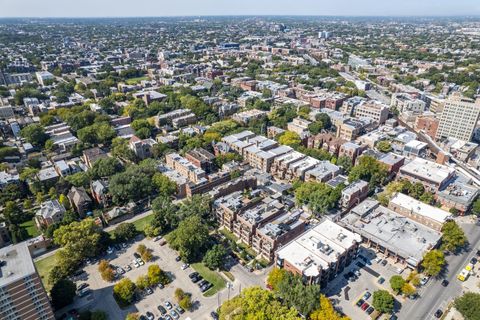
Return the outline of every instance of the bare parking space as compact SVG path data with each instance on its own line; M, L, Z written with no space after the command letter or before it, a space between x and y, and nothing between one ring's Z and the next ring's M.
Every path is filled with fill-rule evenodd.
M386 261L369 248L360 247L358 258L352 262L342 273L338 274L336 278L330 282L326 289L323 290L332 301L338 309L347 315L353 320L364 320L371 319L369 313L373 312L373 307L369 310L373 301L373 293L377 290L383 289L390 290L389 278L397 273L398 266L392 265L390 260ZM399 308L401 304L397 303L396 307ZM358 305L360 299L362 302Z

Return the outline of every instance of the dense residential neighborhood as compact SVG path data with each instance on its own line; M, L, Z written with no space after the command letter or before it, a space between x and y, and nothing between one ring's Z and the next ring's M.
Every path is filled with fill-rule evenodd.
M305 319L315 320L356 319L479 319L480 188L480 21L476 18L430 18L218 17L63 19L30 18L0 19L0 318L13 320L54 319L186 319Z

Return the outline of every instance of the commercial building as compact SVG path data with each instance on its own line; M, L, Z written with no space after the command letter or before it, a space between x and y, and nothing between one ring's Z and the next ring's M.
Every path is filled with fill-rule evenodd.
M480 115L480 98L475 101L464 97L458 94L456 94L445 100L445 103L443 111L441 115L436 137L437 140L445 139L450 137L465 141L470 141Z
M0 249L0 318L6 320L54 320L54 315L48 297L33 262L26 242L22 242L15 245L11 245Z
M312 284L318 284L324 287L327 285L328 281L332 279L347 266L349 265L356 256L361 239L360 235L350 231L327 219L301 235L278 250L276 256L276 265L289 271L302 276L305 282Z
M378 201L371 199L367 199L352 209L349 214L342 219L340 223L346 228L361 235L363 242L370 247L399 263L403 264L411 268L416 268L421 262L426 253L437 246L441 238L442 234L438 231L422 224L380 205Z
M422 183L426 190L435 193L448 185L455 176L455 169L427 160L419 158L416 158L407 164L401 167L397 178L406 179L413 183L418 182Z

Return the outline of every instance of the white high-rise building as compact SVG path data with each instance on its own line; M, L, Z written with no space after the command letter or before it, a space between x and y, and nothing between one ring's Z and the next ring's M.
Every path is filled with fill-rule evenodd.
M436 136L437 140L450 137L465 141L470 141L480 115L480 99L474 100L466 98L457 93L445 100L443 112L442 112Z

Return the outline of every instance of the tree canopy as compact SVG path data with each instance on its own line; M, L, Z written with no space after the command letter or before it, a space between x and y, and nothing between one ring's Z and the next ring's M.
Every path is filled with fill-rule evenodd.
M454 220L450 220L445 223L442 228L442 248L449 251L453 252L462 247L466 245L468 241L464 232L460 227Z
M180 222L177 228L168 235L168 240L171 247L179 252L180 256L187 262L195 261L196 259L200 258L209 241L209 234L207 226L203 224L199 216L193 215Z
M388 291L384 290L378 290L373 293L373 302L372 304L375 309L381 312L385 313L389 313L393 310L394 304L394 298Z
M433 276L437 276L441 272L443 268L446 263L444 255L442 251L438 250L432 250L425 254L424 258L422 262L422 266L425 270L423 271L428 275Z
M480 293L467 292L460 297L456 298L454 302L455 308L461 313L465 320L476 320L480 319Z

